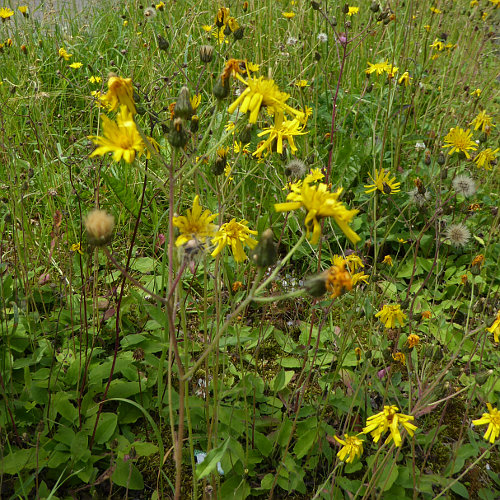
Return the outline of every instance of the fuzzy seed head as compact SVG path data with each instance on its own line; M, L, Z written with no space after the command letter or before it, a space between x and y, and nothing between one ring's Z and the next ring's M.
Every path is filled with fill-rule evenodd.
M84 223L88 238L90 244L96 246L102 246L108 243L111 239L115 223L114 217L103 210L95 209L88 214Z

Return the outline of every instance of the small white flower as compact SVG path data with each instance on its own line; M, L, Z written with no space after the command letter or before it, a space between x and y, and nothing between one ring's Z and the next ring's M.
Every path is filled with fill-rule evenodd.
M425 150L426 148L426 146L424 142L417 142L415 146L415 148L417 151L421 150Z
M287 40L286 43L291 46L296 45L298 41L297 38L293 37L290 36Z
M318 42L322 43L326 43L328 39L328 38L327 34L323 33L319 33L317 36L317 38Z

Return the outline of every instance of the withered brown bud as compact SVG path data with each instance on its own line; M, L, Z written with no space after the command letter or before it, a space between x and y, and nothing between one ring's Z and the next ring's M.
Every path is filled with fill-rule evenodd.
M374 13L378 12L380 8L380 6L378 2L377 1L373 1L370 6L370 10Z
M343 9L343 13L346 14L349 12L349 6L346 2L346 4L344 4Z
M320 8L320 2L316 0L312 0L311 3L311 7L315 10L319 10Z
M244 28L240 26L234 31L233 35L235 40L240 40L243 38L244 34Z
M163 37L159 34L157 34L158 48L163 51L168 51L169 47L169 42Z

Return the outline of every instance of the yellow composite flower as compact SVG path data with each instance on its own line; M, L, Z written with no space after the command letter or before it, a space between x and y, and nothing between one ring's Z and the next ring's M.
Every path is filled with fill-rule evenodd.
M477 150L477 145L472 139L472 130L465 130L459 127L450 128L450 132L443 138L446 144L442 147L446 148L450 147L449 155L453 154L456 151L463 152L468 159L470 158L470 153L469 155L468 150Z
M392 65L390 65L388 69L386 71L389 79L393 79L397 72L398 72L399 68Z
M162 1L159 2L159 3L155 5L155 9L158 10L163 10L165 7L165 3Z
M382 435L389 429L390 433L384 444L390 443L393 439L396 447L401 447L402 441L399 426L400 424L412 437L417 426L409 422L414 420L414 416L397 413L400 409L394 405L384 406L383 411L368 418L366 424L362 432L365 434L371 434L375 443L379 441Z
M194 112L196 112L196 111L199 106L201 102L201 94L196 94L191 97L190 98L190 102Z
M83 252L81 246L81 242L79 242L71 245L70 249L72 252L76 252L80 254L81 255L83 255Z
M59 56L59 57L63 58L67 61L68 60L72 57L72 54L69 54L64 48L60 48L58 52Z
M406 365L406 357L404 353L402 352L397 352L392 354L392 358L396 361L401 363L404 365Z
M472 422L475 426L488 424L487 430L483 437L486 440L493 444L500 434L500 412L497 408L493 408L491 404L487 403L488 412L484 413L480 419L473 420Z
M418 335L414 334L410 334L407 340L409 350L419 345L420 341L420 337Z
M497 343L500 341L499 336L500 338L500 309L497 313L497 315L496 319L491 326L491 327L487 328L487 332L493 333L495 342Z
M444 43L438 39L436 38L432 44L431 43L430 47L439 51L443 51L445 47Z
M295 82L295 86L299 87L300 88L309 87L308 80L304 79L300 79Z
M293 19L291 18L295 17L295 13L293 12L283 12L282 15L284 17L287 19Z
M430 8L431 12L435 13L436 14L441 14L442 12L441 10L435 7L431 6Z
M385 61L373 64L369 62L368 63L369 66L365 71L366 74L370 74L374 73L378 76L385 72L390 70L392 66L389 64L387 60Z
M391 267L393 266L393 261L391 256L390 255L386 255L381 263L386 264Z
M354 286L361 282L363 282L366 284L368 284L369 275L364 274L364 272L362 271L351 275L353 276L352 277L352 285Z
M344 260L341 264L332 266L325 272L325 286L327 291L331 293L331 298L335 298L338 297L347 291L352 290L352 279L348 270L346 269Z
M307 177L302 183L296 183L291 185L291 191L287 197L287 202L275 204L275 210L278 212L284 212L298 209L302 207L307 211L305 222L308 237L312 232L311 243L314 244L318 243L321 233L320 220L325 217L333 217L336 223L353 245L362 239L349 227L350 222L359 211L354 209L350 210L346 209L343 203L337 200L344 189L340 188L334 193L328 191L328 185L321 183L312 186L310 181Z
M177 238L175 243L177 247L184 245L191 239L195 239L202 243L213 236L217 230L217 226L211 223L219 214L212 214L208 209L202 212L202 208L199 202L199 196L196 195L191 209L187 209L185 216L179 216L173 217L173 225L179 229L180 234Z
M344 446L341 449L337 454L337 457L341 460L347 463L352 463L357 457L361 458L363 451L363 440L356 435L349 436L348 434L344 434L344 439L341 439L336 436L333 438L340 444Z
M106 106L112 111L117 110L120 106L125 105L133 115L136 113L136 109L133 97L133 87L131 78L124 78L117 76L110 76L107 83L108 87L108 92L101 99Z
M283 120L279 126L274 126L262 129L264 130L258 134L258 138L268 134L268 137L252 155L258 155L267 148L271 149L272 144L275 140L277 141L276 150L281 155L283 151L283 141L285 138L290 146L292 154L296 154L297 148L293 140L293 136L306 134L308 132L303 132L304 125L301 124L298 119L294 118L293 120Z
M491 128L496 126L493 123L491 116L487 114L485 110L482 110L470 123L470 125L474 125L474 130L478 130L480 127L482 132L488 133Z
M24 6L19 6L18 9L23 15L27 14L28 10L28 6L26 5L22 5Z
M99 76L92 76L90 77L89 78L89 82L94 84L96 83L100 83L102 82L102 78Z
M283 116L285 112L299 118L303 118L303 113L292 108L285 103L290 98L289 94L280 91L274 80L262 77L249 76L245 81L239 74L234 75L247 87L233 103L229 106L228 111L232 114L239 106L239 111L242 113L250 112L249 123L256 123L261 107L266 107L269 113L275 116L275 125L279 126L283 120Z
M4 21L11 17L14 13L10 8L6 7L1 7L0 10L0 20L1 18L3 22Z
M351 17L352 16L359 13L359 7L352 7L350 5L347 14L347 15Z
M122 105L115 121L110 120L107 116L103 115L103 137L97 136L88 136L98 146L90 156L103 155L109 152L113 153L113 160L119 162L122 158L128 163L132 163L137 155L138 157L144 151L145 145L138 131L131 112L127 106Z
M247 227L248 223L245 219L238 222L233 218L230 222L223 224L212 239L212 243L216 245L215 250L210 254L214 257L218 255L226 246L230 246L235 260L237 262L243 262L248 258L244 251L243 246L247 246L252 249L259 243L250 236L253 235L258 235L257 231L251 230Z
M83 65L83 63L79 62L75 62L71 64L70 63L69 67L75 69L80 69Z
M393 304L391 305L384 305L382 309L377 313L376 312L375 317L378 317L382 323L384 323L385 328L394 328L396 324L396 320L402 327L404 325L404 321L407 316L403 313L399 304Z
M474 159L474 161L478 169L483 167L487 170L490 170L492 162L496 160L496 155L500 150L500 148L493 150L491 148L487 148L486 150L480 151Z
M410 85L411 81L413 78L409 76L409 72L407 71L406 70L398 80L398 82L400 85L404 83L405 87L409 85Z
M479 97L478 98L481 96L482 90L479 88L477 88L473 91L472 91L470 95L475 97Z
M386 173L384 169L380 169L379 171L375 173L374 179L370 174L368 174L373 183L369 185L364 185L366 193L371 193L378 190L385 194L391 194L396 193L400 191L400 183L396 181L396 177L391 178L391 174L388 172Z

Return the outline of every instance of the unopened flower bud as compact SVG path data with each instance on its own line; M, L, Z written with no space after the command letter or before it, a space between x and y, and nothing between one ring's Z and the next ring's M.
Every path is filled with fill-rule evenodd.
M307 291L311 296L316 297L320 297L325 294L327 290L326 287L326 279L329 271L325 271L322 273L317 275L310 278L305 282L304 286Z
M445 156L441 151L438 156L437 163L441 166L445 164L446 160Z
M240 26L234 31L233 35L235 40L239 40L243 38L244 34L244 28Z
M378 12L380 8L380 6L378 2L377 1L373 1L370 6L370 10L374 13Z
M158 48L163 51L168 51L169 47L169 42L163 37L159 34L157 34Z
M491 377L493 374L493 370L489 370L476 374L475 377L476 383L480 386L484 385Z
M330 21L330 25L333 27L337 26L337 20L335 16L333 16Z
M247 12L248 8L248 1L244 1L242 8L244 12Z
M241 144L246 144L250 142L252 137L253 124L246 124L246 125L242 130L239 136L239 140L243 143Z
M317 51L315 51L314 56L315 61L320 61L321 57L321 54Z
M95 209L88 214L84 222L85 227L89 243L94 246L102 246L107 244L111 240L115 222L114 217L103 210Z
M198 131L199 125L199 119L198 115L193 115L191 118L190 126L190 130L192 133L196 133Z
M346 4L344 4L343 9L343 13L346 14L349 12L349 6L346 2Z
M229 78L224 78L218 77L216 82L213 88L213 93L216 98L220 100L224 99L225 98L229 95Z
M183 86L180 92L174 108L174 115L179 118L183 118L188 120L193 116L194 112L190 99L189 89L185 86Z
M204 45L200 47L200 58L203 63L208 63L212 61L213 57L214 47L210 45Z
M266 268L272 266L276 263L277 259L277 255L276 246L274 242L274 235L271 229L266 229L262 234L260 240L258 244L253 251L252 256L254 261L258 267Z
M316 0L312 0L311 3L311 7L315 10L319 10L320 8L320 2Z
M187 142L188 138L186 131L184 130L183 123L181 118L176 118L173 123L173 125L169 132L168 136L168 140L171 146L177 148L183 148Z

